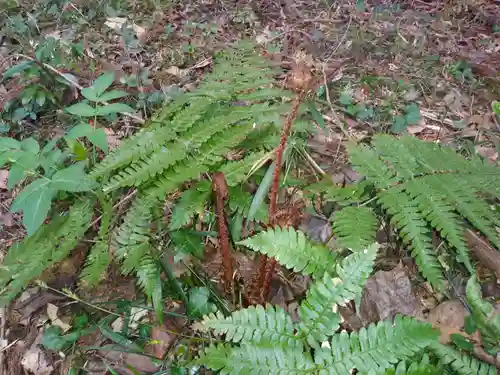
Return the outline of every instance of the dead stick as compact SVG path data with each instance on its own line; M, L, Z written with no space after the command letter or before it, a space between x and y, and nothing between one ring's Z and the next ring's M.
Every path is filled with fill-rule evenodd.
M228 189L224 174L220 172L215 172L212 177L212 184L215 197L215 204L216 218L218 226L218 235L223 264L224 280L225 288L226 292L231 292L232 288L233 268L231 259L229 239L229 233L224 212L225 201L228 199Z
M279 185L279 181L281 166L283 160L283 156L287 141L291 128L293 122L297 116L299 107L307 91L302 91L296 95L290 114L287 118L281 133L280 142L275 152L275 166L270 194L270 201L268 213L269 226L272 227L276 225L277 200ZM273 257L268 263L268 257L264 255L261 259L259 270L260 277L259 282L259 289L261 292L261 298L265 299L269 293L270 288L270 284L277 261Z

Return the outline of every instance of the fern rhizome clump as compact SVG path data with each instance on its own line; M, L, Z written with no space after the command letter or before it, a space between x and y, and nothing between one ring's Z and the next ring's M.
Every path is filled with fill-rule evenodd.
M489 207L488 200L498 196L500 179L499 170L476 159L469 160L449 149L407 136L398 139L385 135L376 135L370 145L349 144L349 160L364 179L346 188L321 183L309 188L344 206L334 217L333 228L340 248L348 249L346 258L322 244L311 242L304 233L292 227L279 227L262 212L252 213L253 219L272 222L266 230L255 229L256 234L247 238L233 238L236 245L270 257L291 270L310 276L313 282L299 305L296 319L281 307L259 305L241 309L225 316L220 310L206 316L194 326L201 335L211 333L223 338L204 348L190 366L204 366L224 374L351 374L354 370L361 374L494 374L494 368L437 342L439 332L426 323L410 317L397 316L393 321L382 321L352 333L344 331L338 307L360 299L366 280L373 271L379 245L374 242L379 219L374 213L383 210L408 246L423 275L436 288L443 289L443 277L431 239L431 231L436 229L472 274L474 270L462 232L467 224L479 230L498 248L500 241L495 228L500 222L498 214ZM79 181L68 182L68 173L57 173L33 182L16 199L13 206L27 213L26 199L43 187L52 200L60 190L72 194L80 202L58 214L54 208L49 223L41 225L45 218L39 217L31 223L30 234L25 240L12 246L4 260L0 277L0 305L6 305L47 268L66 258L95 223L100 223L81 275L81 286L89 288L98 284L112 261L116 261L124 274L136 274L139 284L153 304L159 320L163 320L162 263L165 254L162 231L177 245L189 246L194 238L184 230L211 200L212 188L207 176L223 176L225 189L237 191L250 174L271 160L285 114L292 113L288 121L294 120L304 91L297 95L275 87L275 80L280 72L250 46L241 45L216 55L213 69L195 91L178 96L150 120L146 127L128 139L95 166L76 164ZM478 330L498 332L499 322L486 320L491 306L481 298L474 275L469 283L467 296L480 322ZM242 216L247 216L249 194L229 201L229 207ZM164 222L164 202L191 183L176 201L168 226ZM23 147L15 142L0 142L0 152L18 152ZM132 198L132 203L122 218L113 211ZM487 335L489 348L497 348L498 336ZM228 153L238 154L239 160L228 160ZM279 174L275 172L273 180L277 187ZM39 202L51 204L41 194ZM223 200L218 210L223 211Z

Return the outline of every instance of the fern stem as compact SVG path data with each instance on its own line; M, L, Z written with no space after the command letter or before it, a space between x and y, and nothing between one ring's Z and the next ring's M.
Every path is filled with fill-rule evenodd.
M215 197L215 202L216 218L218 227L219 241L221 252L223 265L224 281L226 292L232 292L232 284L233 270L230 251L229 238L229 233L224 212L224 203L228 196L228 187L223 173L217 172L212 175L212 184Z
M278 193L280 172L283 159L283 155L293 122L297 116L299 107L308 91L304 90L296 94L291 111L286 120L281 133L280 142L275 152L275 166L272 184L270 194L270 201L268 215L269 225L272 227L276 225L277 201L277 197ZM271 281L277 261L274 257L268 263L268 257L264 255L261 258L259 269L259 293L261 299L265 299L269 293Z

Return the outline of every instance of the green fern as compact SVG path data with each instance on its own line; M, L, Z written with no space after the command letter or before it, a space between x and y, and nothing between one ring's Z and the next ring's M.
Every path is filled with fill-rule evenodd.
M382 372L371 372L371 374L396 375L443 375L443 369L429 363L428 356L426 359L419 362L408 363L404 361L400 362L395 368L391 368Z
M301 321L298 328L299 335L307 340L311 346L317 346L317 343L325 340L337 330L339 326L340 318L334 305L343 305L353 299L361 297L362 289L373 268L374 262L378 248L378 244L373 244L365 250L352 254L343 260L341 265L337 265L333 278L330 273L325 273L322 279L315 282L308 291L306 299L299 305L298 314Z
M481 334L482 342L486 349L496 352L500 351L500 314L495 311L493 305L482 299L482 295L481 288L477 280L476 275L473 275L468 281L466 289L467 302L471 311L471 314Z
M23 290L29 283L40 275L44 270L66 258L75 247L88 229L92 215L92 207L89 201L85 200L83 202L76 204L70 208L69 213L52 219L51 223L40 227L34 234L23 241L12 246L5 257L1 266L0 279L0 306L5 306Z
M377 221L376 217L371 209L367 207L352 207L346 207L335 215L333 226L333 231L340 246L349 248L353 250L362 250L375 241L375 233L377 229Z
M349 333L343 332L334 336L329 343L329 349L322 348L314 359L321 374L349 374L354 368L361 372L378 371L388 369L401 360L409 358L436 341L439 333L428 324L421 322L409 317L404 317L397 315L394 322L384 321L369 325L368 328L363 328L358 332Z
M112 213L111 203L107 199L101 198L102 214L98 236L98 241L90 250L83 269L80 274L80 284L86 288L91 288L97 285L102 279L111 260L109 249L109 230Z
M175 205L172 213L169 225L169 230L177 230L188 224L195 215L203 212L206 203L209 199L212 190L209 181L201 181L190 188L182 192L182 194L179 200Z
M435 342L430 345L431 351L438 357L439 357L442 364L450 367L457 375L496 375L497 371L495 367L480 361L467 355L468 354L461 353L448 346Z
M422 274L437 289L443 289L442 269L437 259L431 237L431 229L438 230L441 236L457 253L457 259L464 264L469 271L473 272L473 267L463 233L466 220L488 237L495 246L500 249L500 238L494 227L500 223L499 215L491 210L483 195L495 195L496 182L500 181L500 170L475 158L469 160L449 148L444 147L409 136L403 136L398 139L388 135L375 135L370 146L349 144L348 148L350 159L355 169L366 178L348 189L354 192L360 189L366 192L370 183L375 189L373 196L389 216L391 222L399 231L403 242L409 246ZM373 238L373 228L355 231L359 238ZM333 188L335 201L339 188ZM348 207L346 215L353 211L352 207Z
M266 308L259 305L236 311L228 317L224 317L220 312L206 316L201 322L196 324L204 331L213 330L216 335L225 335L225 340L237 343L249 343L272 346L276 345L288 348L302 348L302 343L299 337L294 334L294 327L290 315L281 308L268 305Z
M304 233L293 228L281 228L277 227L257 234L238 243L251 249L274 258L281 264L297 272L322 277L328 271L334 269L336 262L334 256L326 246L319 244L315 244L307 241Z
M195 363L199 365L203 365L224 375L254 374L258 375L281 374L316 374L315 365L310 355L297 348L284 348L279 346L271 347L263 347L245 344L240 347L231 347L228 345L212 345L207 348L202 355Z

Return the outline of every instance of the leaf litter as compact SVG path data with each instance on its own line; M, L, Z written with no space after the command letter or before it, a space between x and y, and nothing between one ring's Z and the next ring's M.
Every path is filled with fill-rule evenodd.
M87 21L93 28L84 34L86 62L75 71L62 74L75 74L84 86L97 76L96 72L111 66L120 71L120 83L140 93L174 87L185 89L194 86L199 75L209 68L211 55L216 49L245 32L249 32L279 60L290 58L293 50L302 50L313 59L332 66L345 65L325 86L337 107L325 113L327 130L334 135L317 136L309 141L313 160L343 185L359 178L348 168L334 112L360 140L381 129L396 116L403 116L406 121L399 124L402 130L423 138L444 143L483 142L473 149L494 164L499 158L488 130L499 130L491 113L492 89L498 80L498 35L491 30L500 12L491 2L478 0L469 9L460 2L403 2L395 9L366 0L361 11L356 1L343 1L330 7L304 1L282 3L268 2L262 9L254 10L248 5L236 8L214 4L209 13L204 2L189 2L178 7L153 11L149 9L130 9L134 22L124 17L104 17L106 29L102 29L91 19ZM412 287L412 270L398 264L394 267L386 262L384 270L374 273L365 289L359 311L353 308L358 326L391 317L398 312L420 317L430 306L417 297ZM102 366L102 359L114 365L120 373L134 373L129 366L140 372L154 372L160 367L141 354L101 350L96 352L94 365L103 373L109 369ZM462 303L456 299L433 306L425 319L449 332L463 332L463 318L467 315ZM39 334L20 361L25 369L36 374L54 370L55 364L39 347ZM298 280L299 286L290 286L293 275L282 275L274 286L274 302L285 307L305 290L308 280ZM175 336L165 331L169 327L153 326L152 331L152 355L161 359L167 354ZM20 312L27 324L44 307L53 323L63 319L53 299L42 297L35 311ZM305 227L321 243L333 237L328 219L313 217ZM127 136L128 123L105 129L110 149L117 147L122 136ZM108 290L118 290L111 282L86 298L93 303L109 302ZM135 300L135 288L130 288L130 280L116 276L122 288L114 297ZM203 265L210 278L220 275L220 258L209 256ZM253 272L253 260L243 254L237 260L244 279ZM208 33L202 28L190 26L190 22L216 25L216 33ZM0 190L7 188L6 170L0 170ZM7 213L0 212L0 224L13 224ZM143 82L135 77L150 71L151 82ZM120 326L114 327L118 333L126 322L121 317ZM344 92L351 92L353 103L348 102ZM104 342L101 337L88 346ZM318 95L323 102L328 102L326 95ZM141 325L132 319L132 327L137 328ZM129 27L136 36L125 33ZM69 9L79 18L76 9Z

